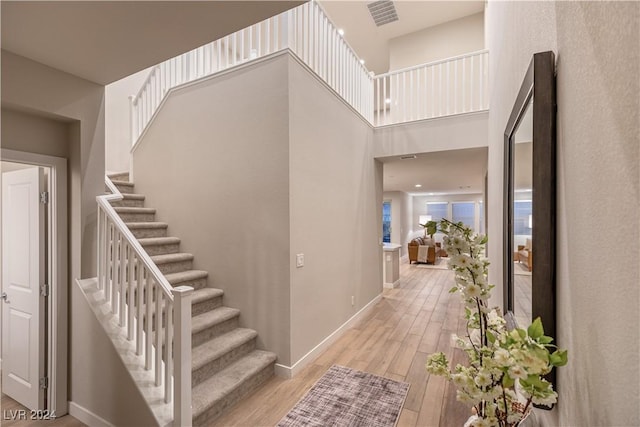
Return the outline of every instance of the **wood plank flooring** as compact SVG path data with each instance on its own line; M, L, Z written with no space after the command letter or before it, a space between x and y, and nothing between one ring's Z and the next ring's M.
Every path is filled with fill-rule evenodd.
M458 294L449 294L448 290L453 286L453 273L447 270L425 269L403 263L401 267L400 287L384 291L383 298L364 320L348 331L313 363L292 379L272 378L266 385L237 405L216 422L216 426L273 426L282 418L327 370L333 363L410 383L410 389L398 423L399 427L462 426L471 413L466 406L456 401L456 388L440 377L431 376L426 372L425 365L428 354L441 350L457 362L463 363L466 356L459 350L450 348L450 335L455 332L461 334L465 332L463 309Z
M0 425L8 427L38 427L43 426L50 427L85 427L85 425L72 416L68 415L57 418L53 420L31 420L30 411L25 407L21 405L13 399L6 395L2 394L0 405L1 409L0 414Z
M431 352L442 351L456 362L464 362L465 356L461 351L452 349L450 345L450 336L452 332L464 333L463 309L458 295L447 293L453 284L453 273L447 270L425 269L403 263L401 267L400 287L384 291L383 298L364 320L347 332L312 364L291 380L274 377L266 385L237 405L221 419L216 422L216 426L241 426L254 427L275 425L334 363L401 381L405 381L411 384L398 424L399 427L462 426L470 414L469 409L455 400L455 388L442 378L429 375L425 368L426 358ZM77 427L85 425L72 417L66 416L53 421L18 421L2 420L1 425L20 427L34 426ZM3 394L1 405L3 411L23 409L18 403Z

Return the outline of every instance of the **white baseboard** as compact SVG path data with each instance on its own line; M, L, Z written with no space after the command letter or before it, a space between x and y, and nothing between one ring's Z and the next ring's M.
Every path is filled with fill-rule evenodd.
M400 280L399 279L392 283L383 283L383 287L387 289L393 289L399 286L400 282Z
M92 412L70 400L68 405L69 415L70 415L87 425L94 427L113 427L115 426Z
M321 342L291 366L279 364L275 364L275 373L277 376L289 379L294 377L303 369L310 364L325 350L336 341L359 320L367 314L382 298L382 294L380 294L371 301L349 319Z

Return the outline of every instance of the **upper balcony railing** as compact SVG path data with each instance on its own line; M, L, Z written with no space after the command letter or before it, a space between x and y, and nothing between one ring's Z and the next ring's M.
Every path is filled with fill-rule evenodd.
M467 54L395 71L376 76L374 82L375 89L374 110L375 125L380 126L484 110L488 110L488 50L483 50Z
M317 3L310 2L215 41L166 61L154 67L136 96L131 97L131 129L132 143L136 142L150 122L167 93L172 88L198 80L250 61L286 49L290 50L368 121L373 121L373 78Z
M312 1L154 66L137 95L131 97L131 129L132 145L137 141L153 118L169 90L286 49L292 52L356 111L373 126L380 126L409 121L484 110L488 109L488 51L481 51L396 71L373 77L318 4Z

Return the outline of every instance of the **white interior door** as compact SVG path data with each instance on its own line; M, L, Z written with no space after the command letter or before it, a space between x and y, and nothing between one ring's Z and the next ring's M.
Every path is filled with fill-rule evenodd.
M44 173L42 168L32 168L2 173L2 290L3 294L2 315L2 391L29 409L44 409L44 389L40 388L39 379L44 376L45 369L44 344L45 332L44 298L40 296L40 287L45 281L45 238L44 233L45 205L40 202L40 194L44 188Z

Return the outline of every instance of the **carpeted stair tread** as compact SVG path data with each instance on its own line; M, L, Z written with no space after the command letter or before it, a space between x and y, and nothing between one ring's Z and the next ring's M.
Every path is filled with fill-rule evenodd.
M214 288L205 287L194 291L192 295L192 305L205 301L209 299L216 298L223 295L224 291Z
M134 183L128 181L118 180L112 180L112 183L115 185L129 186L133 187L134 185Z
M275 362L277 356L273 353L259 350L255 350L242 358L193 388L192 395L192 410L194 419L241 386L246 380L259 373L269 365Z
M200 270L188 270L184 271L175 273L165 274L165 277L170 284L175 287L182 283L195 280L207 278L209 272Z
M189 253L173 253L171 254L167 254L151 256L152 261L157 265L159 264L163 264L175 262L194 260L194 255ZM165 277L169 275L167 274Z
M114 207L114 209L117 213L121 214L122 213L139 213L154 214L156 213L156 209L154 208L140 207Z
M210 362L220 357L247 342L253 339L257 336L257 332L253 330L244 328L237 328L233 330L208 341L192 350L192 370L198 369Z
M156 237L154 238L142 238L138 239L139 243L143 246L165 245L172 244L178 244L182 241L176 237Z
M122 181L129 182L129 172L116 172L114 173L108 174L109 178L113 181Z
M240 310L233 308L223 306L196 316L192 318L192 335L207 329L208 328L226 321L240 315Z
M125 225L130 229L142 229L149 228L147 229L158 228L167 228L169 224L162 222L126 222Z
M121 193L124 199L135 200L145 200L145 195L141 194L131 193Z

